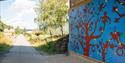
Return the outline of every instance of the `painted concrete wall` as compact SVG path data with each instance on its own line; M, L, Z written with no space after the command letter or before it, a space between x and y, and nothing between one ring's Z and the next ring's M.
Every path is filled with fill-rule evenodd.
M105 61L107 63L125 63L125 0L91 0L93 1L88 3L84 5L83 5L78 8L72 9L69 14L70 24L69 43L69 51L72 51L78 54L90 57L101 61Z

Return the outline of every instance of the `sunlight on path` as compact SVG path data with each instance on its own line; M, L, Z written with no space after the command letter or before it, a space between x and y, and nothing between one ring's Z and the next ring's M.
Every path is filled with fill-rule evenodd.
M31 44L27 41L23 35L20 35L14 38L14 46L31 46Z
M14 42L13 46L10 50L10 52L6 55L22 55L20 54L25 55L31 54L29 55L40 55L31 45L26 39L23 35L20 35L14 38Z

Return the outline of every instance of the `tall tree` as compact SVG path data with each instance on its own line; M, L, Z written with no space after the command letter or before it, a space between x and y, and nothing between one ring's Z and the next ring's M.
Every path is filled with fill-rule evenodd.
M36 12L38 15L36 19L35 18L35 23L36 21L39 26L39 28L43 29L46 30L44 29L50 30L51 33L51 29L52 29L55 28L53 29L59 28L60 28L60 29L62 33L63 36L63 25L66 23L67 19L66 14L67 16L67 4L66 6L67 0L62 0L64 1L60 0L62 1L58 0L41 0L37 8L36 7Z
M19 25L15 30L15 32L17 35L23 33L23 29L20 29Z

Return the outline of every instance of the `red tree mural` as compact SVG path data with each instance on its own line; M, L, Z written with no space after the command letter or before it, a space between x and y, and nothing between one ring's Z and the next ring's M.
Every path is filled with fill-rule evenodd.
M110 57L105 56L107 55L111 55L107 53L112 53L113 57L117 55L123 58L125 56L123 56L125 52L124 51L125 47L125 43L123 39L125 36L124 32L125 30L122 25L125 25L121 22L125 20L125 14L122 8L122 11L121 8L124 7L125 0L123 1L124 0L109 1L114 3L116 3L119 5L109 4L106 2L106 4L103 0L101 3L99 1L101 0L97 0L98 2L96 4L92 2L77 9L73 9L75 10L71 11L75 13L71 15L70 18L72 22L70 24L70 31L71 31L70 35L72 40L70 41L72 46L71 48L76 52L85 55L83 56L88 56L93 57L97 59L94 55L100 55L101 55L103 63L104 62ZM124 30L120 30L116 28L121 28ZM110 7L105 5L111 5ZM120 24L121 24L121 26L117 26ZM95 43L93 43L94 41L95 39ZM109 7L110 9L108 12ZM124 62L124 59L123 61L120 62ZM117 6L120 5L122 6ZM80 51L82 50L83 52ZM97 42L96 40L97 38ZM99 57L100 60L100 56ZM121 11L123 12L120 12ZM112 30L109 30L110 29ZM73 47L75 48L72 48Z
M110 21L109 17L108 17L106 12L105 11L103 17L100 17L99 15L105 6L103 3L101 5L100 3L99 10L100 11L95 11L91 10L91 8L89 5L88 7L86 6L83 10L83 12L86 12L88 14L82 15L82 11L81 13L79 9L78 12L78 16L81 17L81 18L78 22L78 33L79 37L85 39L85 42L80 41L80 43L83 48L84 54L85 56L89 56L89 52L90 42L93 38L94 39L100 38L103 33L103 32L105 28L107 20L108 21ZM98 35L94 35L95 31L96 33L97 27L99 27L100 29L100 33ZM102 21L104 25L105 26L100 26L100 27L97 25L101 22L99 21ZM96 17L91 15L93 14L97 16L97 20L96 18L95 21L92 21L93 17L94 18ZM84 35L81 35L84 33L81 33L81 31L85 31ZM82 21L82 17L83 19L84 17L84 21ZM86 45L83 44L84 42L85 44ZM92 29L94 30L89 30Z
M111 49L116 48L118 48L116 50L116 54L119 56L123 56L124 52L123 49L125 48L125 44L124 46L123 42L120 41L120 35L122 35L118 32L114 32L112 33L113 32L110 33L111 37L110 39L105 42L107 43L104 43L102 39L100 42L100 44L95 44L91 46L96 46L97 49L99 45L100 46L102 47L100 52L101 52L102 56L102 60L104 63L105 59L106 49L111 48ZM113 40L116 42L117 42L118 45L111 44L110 41ZM117 52L119 51L122 51L122 53Z

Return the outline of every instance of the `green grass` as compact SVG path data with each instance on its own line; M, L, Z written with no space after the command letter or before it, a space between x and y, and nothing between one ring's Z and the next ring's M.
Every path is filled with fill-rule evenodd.
M36 49L38 49L40 51L47 52L45 53L52 54L64 54L67 50L68 39L68 35L66 36L65 36L55 41L51 41L46 43L48 44L41 45L36 47Z
M36 47L37 50L48 53L49 54L55 54L59 53L59 49L54 47L55 45L55 43L53 42L48 42L47 44Z
M61 54L65 53L65 52L67 48L68 39L68 35L66 35L62 37L61 35L57 35L46 37L43 36L45 35L41 35L37 36L33 34L27 34L25 35L30 42L34 47L35 48L41 53L46 53L50 55L55 54ZM45 36L47 36L46 34Z
M4 44L0 44L0 51L1 53L6 52L10 49L10 46Z

